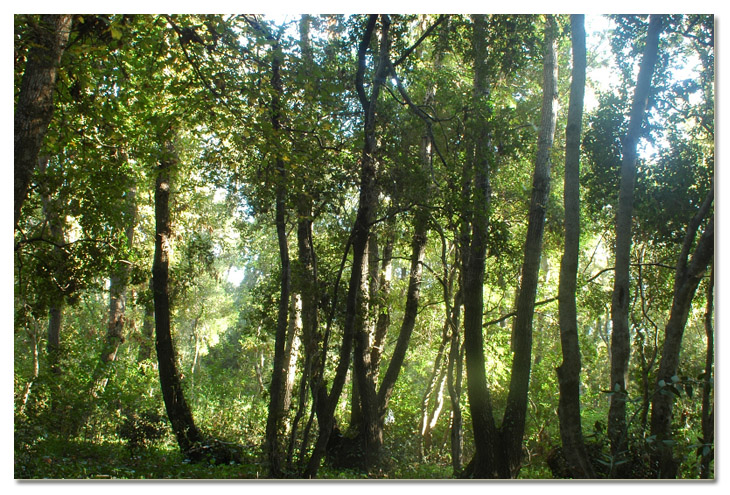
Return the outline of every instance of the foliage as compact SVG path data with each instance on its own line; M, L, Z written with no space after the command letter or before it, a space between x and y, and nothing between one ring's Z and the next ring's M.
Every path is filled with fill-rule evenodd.
M355 86L358 47L368 16L319 15L285 21L249 15L87 15L76 15L59 71L55 111L41 153L49 162L35 171L14 239L14 440L16 478L249 479L269 476L261 454L267 420L282 272L275 221L276 192L283 191L293 291L303 286L301 276L316 278L317 345L312 356L322 363L325 388L331 386L343 344L352 237L359 201L363 117ZM377 207L370 228L378 240L377 262L383 263L383 239L394 233L390 292L373 294L372 308L387 308L390 322L379 373L385 375L406 309L412 235L418 211L425 211L429 228L416 326L386 414L382 464L368 473L324 463L317 475L324 478L430 479L455 477L450 450L452 407L446 387L430 450L421 453L421 400L429 385L448 312L459 289L465 263L462 242L469 228L468 203L470 127L476 115L487 115L493 146L489 157L491 194L483 308L486 368L495 413L501 417L507 399L513 355L511 325L528 221L532 166L537 147L545 15L487 16L489 99L473 97L472 21L468 16L398 15L391 17L393 75L384 80L375 118ZM706 278L692 304L676 378L662 384L656 375L673 296L674 270L689 222L714 184L714 19L704 15L668 15L641 142L635 192L630 308L632 355L626 392L609 389L610 319L615 214L624 134L647 22L645 16L611 16L611 31L592 34L609 44L591 55L596 75L602 62L613 75L611 82L593 81L598 96L584 117L581 182L581 246L577 295L583 429L596 472L605 477L611 465L605 425L610 394L625 393L628 401L630 459L639 478L656 475L645 459L654 446L647 425L652 394L672 394L674 408L671 443L683 479L700 477L700 458L714 451L714 441L704 438L701 403L707 346L704 323ZM561 353L556 300L564 225L562 177L570 52L568 18L558 15L560 110L545 231L532 346L532 370L520 478L566 477L560 446L557 368ZM178 451L163 406L155 354L147 360L141 351L154 340L150 282L155 226L154 183L165 143L174 143L177 159L172 171L170 262L171 323L183 388L197 425L210 440L197 445L204 462L195 462ZM291 410L282 412L280 437L288 476L300 477L319 432L315 385L303 379L306 360L304 344L297 355ZM122 274L126 286L122 340L115 360L95 376L108 334L111 278ZM16 99L37 15L14 17L14 74ZM312 221L313 272L303 272L298 231L301 221ZM465 466L474 454L471 414L464 381L461 398ZM57 355L47 351L49 309L62 307L61 348ZM338 428L348 431L353 398L352 371L336 409ZM363 68L369 81L377 64L378 36L374 36ZM280 60L281 90L272 89L272 60ZM75 433L72 419L89 412ZM289 459L289 442L298 412L298 422Z

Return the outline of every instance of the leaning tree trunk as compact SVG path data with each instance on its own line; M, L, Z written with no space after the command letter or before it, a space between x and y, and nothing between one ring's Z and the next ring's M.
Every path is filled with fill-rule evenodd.
M168 283L171 235L169 201L171 182L171 169L176 163L175 149L169 141L165 146L157 168L157 175L155 193L155 213L156 231L154 260L152 269L155 322L155 340L161 389L168 417L169 418L179 446L183 454L188 454L195 445L202 440L202 436L195 424L192 413L185 399L176 362L176 357L171 335L170 312L170 300Z
M21 209L27 195L29 186L42 144L53 114L53 100L59 64L69 38L73 16L68 14L61 15L43 15L31 28L33 32L32 43L28 54L15 109L14 124L14 227L17 229Z
M531 363L532 335L532 327L541 256L546 206L548 202L550 186L551 152L557 120L558 100L557 80L558 76L556 26L552 16L548 16L545 31L545 42L543 72L543 97L537 154L533 178L527 235L524 247L524 256L521 281L517 298L515 318L512 331L512 345L514 352L507 404L500 433L509 465L510 477L517 477L521 464L523 435L525 427Z
M675 478L679 462L673 457L670 444L673 395L669 390L664 389L664 384L670 385L677 381L677 374L683 334L695 292L714 256L714 213L710 218L695 248L694 252L689 260L689 253L700 225L710 212L714 195L711 185L711 190L697 213L689 223L682 250L677 263L674 285L674 294L669 319L665 328L665 335L657 377L657 393L653 396L650 434L656 436L655 447L651 460L659 469L659 475L663 478Z
M580 383L581 359L577 323L576 289L580 242L580 144L586 73L586 39L583 15L571 15L571 24L573 55L573 64L566 138L564 193L565 217L565 242L559 282L559 313L561 344L563 360L557 371L560 392L558 409L563 453L573 478L595 478L596 476L586 451L582 433L580 403Z
M647 106L653 72L658 56L658 40L662 25L662 16L652 15L650 19L645 48L637 80L627 133L622 142L622 159L619 195L616 217L615 272L611 311L612 325L611 348L611 379L610 388L612 392L608 417L608 435L611 443L612 467L610 477L622 477L625 470L629 467L627 463L621 463L627 446L626 402L627 398L626 383L630 351L629 316L630 290L630 258L632 234L633 196L636 171L637 147Z

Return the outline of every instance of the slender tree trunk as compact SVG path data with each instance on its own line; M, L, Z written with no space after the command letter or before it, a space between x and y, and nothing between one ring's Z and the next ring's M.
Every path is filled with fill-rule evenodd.
M533 314L540 266L546 207L548 200L550 185L551 152L557 120L558 101L557 82L558 77L556 27L552 16L548 16L545 31L545 42L543 72L543 98L537 154L533 180L527 235L525 243L521 282L516 305L516 314L512 331L512 344L514 352L509 392L501 430L502 439L505 445L511 476L516 478L521 465L523 435L525 426L531 362Z
M381 57L374 79L369 100L364 89L364 77L366 65L366 55L378 17L382 17L381 53L387 54L390 42L388 36L390 21L387 15L371 15L358 50L358 68L356 78L356 87L364 112L364 144L361 159L359 200L357 213L351 234L351 241L353 252L351 275L347 294L345 318L338 365L329 395L323 388L318 391L318 401L322 408L318 415L320 431L314 450L304 473L305 477L315 477L324 454L334 425L334 413L341 394L349 366L355 330L356 318L359 304L362 274L367 264L366 248L378 201L375 178L377 173L377 162L374 155L376 149L375 128L375 111L385 72L385 58Z
M657 391L652 400L651 434L656 436L656 448L652 460L659 469L659 475L663 478L675 478L679 462L673 458L672 449L668 442L671 438L671 425L673 401L673 394L663 389L662 382L672 384L676 378L683 334L696 290L714 256L714 214L711 215L704 232L701 236L690 259L689 254L700 224L710 212L714 196L712 187L696 216L690 221L677 264L674 285L674 294L669 319L665 328L665 335L657 377Z
M392 274L392 261L394 241L395 216L392 216L387 225L386 238L382 254L382 259L379 276L377 302L376 307L377 317L374 335L371 347L371 365L373 369L373 375L376 382L378 381L380 364L384 349L390 323L390 307L388 303L388 298L391 290Z
M394 390L397 378L402 368L412 333L415 326L420 298L420 288L422 280L423 260L425 255L428 227L428 211L424 208L417 208L414 217L414 232L411 247L412 252L411 257L409 281L404 315L397 341L391 359L380 386L377 399L377 422L378 436L382 441L384 420L389 400Z
M59 410L60 378L62 371L60 364L61 344L61 333L63 321L64 295L64 290L58 286L58 280L54 287L48 310L47 343L46 347L48 358L48 367L55 379L51 391L51 409L57 416L59 420L67 420ZM64 262L65 253L60 246L65 240L62 217L58 209L58 204L46 190L41 196L41 201L43 213L48 226L50 239L57 244L53 249L55 268L57 275L60 269L60 264ZM45 173L50 158L45 155L38 158L38 166L41 173ZM61 277L53 275L56 280ZM66 430L67 424L63 424Z
M441 340L432 371L421 401L421 409L419 429L420 431L420 454L423 459L431 445L431 440L432 404L434 400L434 392L444 384L444 371L446 368L443 364L446 346L449 340L449 323L445 322Z
M447 381L452 410L451 439L452 467L456 476L460 476L463 463L463 419L461 409L461 402L463 371L463 353L460 344L460 334L459 330L460 324L461 290L460 288L454 297L454 304L451 314L451 333Z
M319 292L316 259L313 242L313 199L310 191L304 191L298 194L296 203L297 213L297 259L293 273L293 290L299 293L301 298L301 329L304 360L300 381L297 412L292 423L288 456L288 465L291 466L296 440L298 424L305 414L308 392L311 391L313 403L317 395L317 384L321 382L323 371L320 365L323 361L317 358L317 350L321 347L323 339L318 327L318 296ZM302 62L301 71L307 76L311 75L309 70L314 64L309 38L311 16L304 14L299 25ZM311 422L307 422L300 449L300 460L303 460L307 447ZM313 406L312 417L315 412Z
M73 16L68 14L61 15L42 15L37 23L32 26L33 34L33 42L28 54L15 109L14 124L14 228L17 228L22 206L26 198L29 186L42 144L53 114L53 100L58 68L69 37Z
M445 350L449 340L449 328L447 322L444 327L444 331L432 372L421 402L421 416L419 428L421 433L420 442L420 453L422 458L425 458L432 445L432 431L435 427L439 418L443 404L444 389L447 375L447 368L445 356Z
M154 316L154 302L152 298L148 300L145 300L142 332L140 345L137 358L137 362L140 363L150 359L154 340L155 319ZM150 292L152 289L152 283L150 283Z
M278 437L281 418L283 414L283 392L286 373L285 365L286 359L285 353L286 337L288 322L288 309L291 286L291 274L286 227L286 172L284 158L279 154L276 158L277 181L276 188L276 204L275 219L281 267L280 296L275 341L275 347L272 377L270 385L270 399L266 431L265 449L269 466L269 475L274 478L281 477L281 455ZM272 84L273 88L272 107L272 126L277 139L281 128L281 98L283 91L280 73L281 53L278 44L274 47L275 53L272 63Z
M39 363L39 340L40 334L37 321L33 316L33 329L27 332L31 340L32 352L32 373L24 389L17 411L17 415L22 415L25 411L26 406L31 392L32 387L39 375L40 366Z
M561 267L559 287L559 312L561 343L563 362L557 369L560 392L559 401L559 409L560 429L563 452L573 478L595 478L596 476L586 451L582 432L580 406L580 382L581 360L577 322L576 293L577 274L580 244L580 144L586 72L586 39L584 23L584 15L571 15L571 24L573 55L573 65L566 138L564 194L565 216L565 244Z
M292 397L296 376L299 353L301 342L300 336L302 331L302 300L299 294L293 293L291 297L289 323L285 351L285 377L284 386L282 392L282 407L284 414L287 414L291 408Z
M110 292L109 319L105 344L101 357L102 363L108 363L116 360L116 355L120 344L124 342L124 315L126 307L127 288L132 266L128 263L123 263L117 273L113 273L110 278ZM132 187L127 191L126 200L126 206L127 226L125 232L127 243L127 248L131 250L134 243L134 234L137 221L136 188Z
M494 452L499 441L498 432L495 424L491 396L487 383L482 330L483 300L483 291L491 193L490 178L490 163L492 152L488 105L490 95L488 83L488 69L486 65L486 15L473 15L473 33L472 44L475 58L474 67L474 86L472 100L475 116L467 125L469 130L469 153L465 167L465 189L473 192L463 195L464 200L469 202L465 216L471 219L471 233L464 259L463 290L464 304L464 344L466 360L467 390L470 405L476 452L472 463L471 476L477 478L490 478L495 476L508 477L505 460L502 456L495 458Z
M611 347L611 381L610 388L612 392L608 418L608 434L611 444L611 451L613 462L611 477L622 476L622 471L629 467L626 463L620 463L627 448L626 399L626 381L630 352L629 315L630 289L630 258L632 235L633 195L636 171L637 147L647 106L652 77L658 56L658 40L662 25L662 16L652 15L650 19L645 48L640 68L631 111L628 131L623 140L621 174L619 196L616 218L615 272L611 312L612 324Z
M171 182L171 169L177 163L173 143L167 142L158 166L155 193L155 214L156 230L154 259L152 272L155 321L155 340L161 389L167 413L180 448L184 454L188 454L197 442L202 442L202 436L195 424L192 413L185 399L176 362L176 357L171 334L169 289L168 284L171 235L169 201Z
M97 397L103 390L107 382L106 373L109 363L114 362L120 345L125 341L124 332L127 289L132 266L128 263L122 263L110 276L109 303L109 317L107 325L107 331L100 358L89 385L89 390L92 397ZM134 233L137 220L136 190L133 186L127 191L126 200L126 215L127 225L125 231L127 242L127 249L131 250L134 242ZM89 417L82 417L80 427L87 421Z
M707 288L706 299L705 328L707 340L707 345L702 395L702 407L701 422L703 435L702 440L703 446L701 451L700 476L701 479L709 479L711 473L710 464L714 458L714 408L712 399L714 356L713 303L714 281L714 261L710 273L710 280Z

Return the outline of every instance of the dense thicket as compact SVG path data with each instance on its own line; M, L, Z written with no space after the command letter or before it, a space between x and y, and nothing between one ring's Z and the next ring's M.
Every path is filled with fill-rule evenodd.
M447 478L714 478L714 20L712 16L402 15L302 16L274 19L250 15L15 15L15 154L14 307L15 477L58 477L189 478L320 477Z

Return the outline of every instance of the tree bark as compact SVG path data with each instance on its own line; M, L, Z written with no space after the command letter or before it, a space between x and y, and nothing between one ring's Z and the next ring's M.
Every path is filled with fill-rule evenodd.
M334 426L334 413L343 388L349 366L354 337L357 312L360 304L362 275L367 265L366 248L378 201L376 178L378 164L374 154L377 146L375 136L375 117L376 105L383 82L386 68L385 59L380 57L369 100L364 90L365 57L379 16L382 20L381 51L387 53L390 43L388 34L390 21L387 15L370 15L364 34L358 49L358 68L356 76L356 88L364 113L364 143L361 157L359 203L351 234L351 242L353 253L351 275L347 293L345 318L339 360L329 395L322 387L318 392L318 401L322 408L318 416L320 430L315 447L304 473L305 477L315 477Z
M141 339L137 358L137 362L141 363L151 358L152 347L154 340L155 319L154 316L154 301L152 298L148 299L145 296L143 323ZM151 279L149 288L151 293L153 290L152 281Z
M559 288L559 313L561 344L563 360L557 371L560 392L558 409L563 452L573 478L595 478L596 476L586 451L582 433L580 405L580 383L581 361L577 321L576 294L577 274L580 244L580 144L586 73L586 38L583 15L571 15L571 25L573 56L573 64L566 136L564 193L565 219L565 230L564 253L561 265Z
M713 316L714 270L714 261L710 273L710 279L707 289L706 298L705 327L707 342L704 376L703 378L701 422L703 435L702 440L703 446L701 451L700 474L700 479L709 479L711 474L710 464L714 458L714 404L712 398L713 392L714 344Z
M499 442L498 432L495 424L490 391L487 385L482 328L483 302L483 290L491 193L490 178L490 163L492 156L488 103L490 95L486 62L486 15L473 15L473 26L472 43L474 54L474 85L472 99L475 117L467 124L469 129L469 151L465 168L465 191L472 191L462 196L468 203L464 217L471 219L471 234L467 244L464 259L463 289L464 313L464 343L466 362L467 390L470 405L476 452L473 459L471 475L476 478L490 478L496 476L509 477L503 457L495 457L495 444Z
M509 463L510 477L516 477L521 466L522 444L525 425L531 364L532 336L532 327L542 248L546 206L548 202L550 186L551 152L557 120L558 100L557 80L558 76L556 28L553 16L548 16L545 31L545 42L543 72L543 97L537 154L533 179L527 235L525 243L521 282L516 303L516 314L512 331L512 344L514 351L510 385L501 433Z
M284 159L279 152L275 158L277 175L275 218L281 268L280 293L275 342L272 377L270 384L270 399L266 430L265 448L269 465L269 476L276 478L281 477L281 455L278 437L280 422L283 415L283 390L286 373L285 364L286 358L285 353L286 337L288 322L288 309L291 287L291 274L286 227L286 172ZM272 112L271 118L275 139L279 136L281 128L281 98L283 91L280 73L281 55L280 48L277 44L274 48L275 53L272 63L272 82L273 92L271 108Z
M171 235L169 201L171 182L171 170L177 161L173 144L166 141L158 166L155 193L155 216L156 230L154 259L152 272L155 321L155 340L161 389L168 417L169 418L179 446L183 454L188 454L195 445L202 441L202 436L195 424L192 413L185 399L176 362L176 357L171 334L169 289L168 284Z
M463 371L463 354L460 342L461 337L459 332L460 322L461 290L460 287L454 297L454 303L450 319L451 331L447 383L452 409L451 440L452 465L455 476L460 476L463 463L463 418L461 410L461 402Z
M60 384L57 380L63 372L60 365L61 345L61 333L63 321L63 311L65 304L63 289L58 286L58 281L56 281L50 298L48 313L47 340L46 348L48 357L48 368L56 379L52 386L51 399L51 410L60 415L58 398L60 391ZM42 209L49 231L50 239L57 244L53 248L55 268L54 279L60 279L60 264L63 263L64 255L63 249L58 246L65 242L64 225L59 210L57 201L52 198L50 192L46 191L41 194ZM45 155L38 158L38 166L41 173L45 173L50 158ZM69 425L65 424L64 429Z
M61 15L42 15L36 25L32 27L33 33L32 43L28 54L15 109L14 124L14 228L17 229L22 206L25 200L41 147L53 114L53 99L59 65L69 37L73 16L68 14Z
M688 257L698 229L701 223L710 212L714 196L712 187L696 216L690 221L684 241L682 251L678 260L674 284L674 294L669 319L665 328L665 335L657 377L657 391L652 400L651 435L656 435L655 448L652 461L659 467L659 475L663 478L675 478L679 462L672 456L672 448L667 443L671 438L671 424L674 395L661 384L672 384L676 379L683 334L696 290L714 256L714 214L711 215L704 232L700 238L690 259Z
M608 434L611 444L611 454L613 459L611 477L622 476L623 471L630 466L621 462L627 447L626 402L627 397L626 384L630 351L629 316L630 288L630 259L632 235L632 223L633 195L636 171L637 147L647 106L652 77L658 56L658 40L662 25L662 16L652 15L650 19L645 48L637 80L627 133L623 140L621 174L618 205L616 216L615 273L611 311L612 324L611 347L611 381L610 388L612 392L608 418Z

